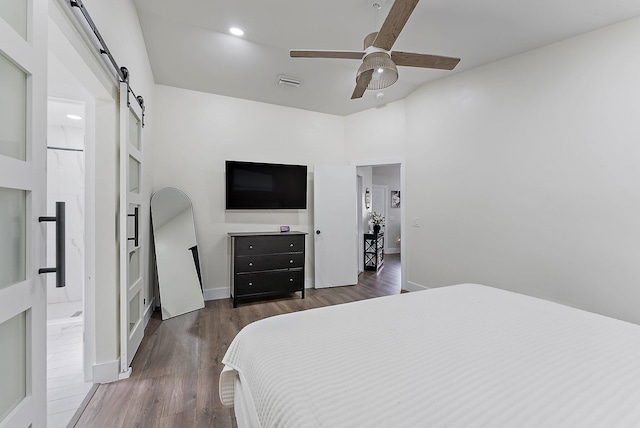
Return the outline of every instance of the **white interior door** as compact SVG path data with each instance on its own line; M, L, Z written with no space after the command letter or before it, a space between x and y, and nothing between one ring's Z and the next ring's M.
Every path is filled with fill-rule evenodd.
M145 244L140 238L140 213L148 211L143 206L142 180L143 168L142 109L129 90L127 83L120 83L120 202L119 206L120 282L120 299L121 373L129 374L131 362L142 340L144 333L144 308L142 260L145 255Z
M357 281L358 266L357 252L358 234L357 211L357 181L356 170L355 166L337 165L315 165L314 170L314 218L315 288L320 288L347 285L355 285Z
M47 0L21 0L0 2L0 427L44 427L46 423L46 283L44 275L37 273L45 264L45 239L47 223L39 223L39 217L49 217L54 213L46 213L46 114Z

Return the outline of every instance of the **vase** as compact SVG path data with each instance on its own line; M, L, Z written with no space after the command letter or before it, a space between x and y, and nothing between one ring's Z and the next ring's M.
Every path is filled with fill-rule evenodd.
M373 230L375 234L378 234L380 232L381 226L378 224L374 224L373 226Z

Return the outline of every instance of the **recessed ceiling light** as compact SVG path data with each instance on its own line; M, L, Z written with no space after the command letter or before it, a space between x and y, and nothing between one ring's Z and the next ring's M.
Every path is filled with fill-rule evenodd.
M82 117L81 117L77 115L69 114L65 116L68 118L74 120L82 120Z
M242 29L235 27L231 27L229 30L230 33L237 36L241 36L244 35L244 31Z

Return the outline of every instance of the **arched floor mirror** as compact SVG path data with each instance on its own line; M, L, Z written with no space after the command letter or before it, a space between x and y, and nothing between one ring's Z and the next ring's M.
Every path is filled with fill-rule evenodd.
M155 192L151 200L151 207L152 225L154 240L162 318L163 320L196 310L204 307L204 303L201 280L193 212L191 201L185 193L176 188L166 187Z

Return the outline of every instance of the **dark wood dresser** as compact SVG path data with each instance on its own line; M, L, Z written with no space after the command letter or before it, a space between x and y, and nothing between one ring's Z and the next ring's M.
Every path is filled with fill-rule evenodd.
M292 232L274 232L228 233L231 240L231 294L235 309L239 298L243 298L295 292L300 291L303 299L305 294L304 282L305 276L305 232L290 231Z

